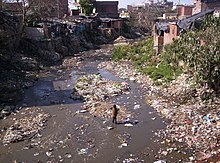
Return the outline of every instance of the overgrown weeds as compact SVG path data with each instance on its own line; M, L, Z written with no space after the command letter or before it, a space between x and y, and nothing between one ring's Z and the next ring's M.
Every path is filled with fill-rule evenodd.
M131 45L121 46L116 47L113 54L113 58L116 62L122 59L131 61L139 71L150 76L154 80L156 84L166 84L173 80L182 73L187 73L191 75L196 80L198 85L205 86L218 92L219 92L220 84L219 75L220 77L220 18L209 17L211 18L206 18L202 28L199 30L189 31L182 35L180 39L174 40L172 44L165 46L163 54L157 55L153 47L153 38L149 38L145 41L138 42Z
M156 54L156 52L153 48L153 38L149 38L145 41L141 41L137 43L135 43L131 45L122 45L115 48L113 54L113 58L115 61L124 60L130 60L139 71L150 76L155 82L157 84L165 84L173 80L182 72L180 69L176 69L170 64L166 61L166 58Z

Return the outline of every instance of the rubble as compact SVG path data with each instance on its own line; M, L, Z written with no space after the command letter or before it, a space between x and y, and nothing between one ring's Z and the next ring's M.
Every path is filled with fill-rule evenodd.
M168 87L154 85L153 81L149 77L138 72L132 65L129 61L125 60L126 61L120 61L120 63L111 61L99 64L99 68L105 69L114 73L121 78L135 82L140 83L145 95L146 101L159 113L166 118L170 119L171 123L163 133L164 136L168 138L172 143L177 142L186 143L189 148L194 148L196 153L195 157L190 157L189 160L195 159L196 160L200 159L201 160L206 159L220 152L218 149L220 145L218 141L219 137L220 119L219 113L220 111L220 99L216 97L213 101L203 101L201 98L204 92L211 94L213 90L208 90L204 88L194 88L195 82L189 75L183 74L174 81L170 83ZM170 154L165 152L162 153L165 155ZM134 108L135 109L139 108L136 105ZM154 116L152 119L153 120L157 119Z

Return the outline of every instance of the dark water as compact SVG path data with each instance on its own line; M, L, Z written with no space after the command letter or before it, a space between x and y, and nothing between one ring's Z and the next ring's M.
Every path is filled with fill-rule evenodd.
M135 163L139 161L146 162L153 162L157 160L156 156L161 146L155 141L154 132L161 129L164 129L166 125L153 109L146 104L142 91L139 84L127 81L129 84L131 89L129 94L119 96L113 99L114 102L119 105L125 105L134 112L137 124L132 127L126 127L122 124L115 125L113 130L108 130L107 127L112 125L110 121L104 123L98 118L93 116L88 113L78 114L74 113L82 108L83 102L79 100L72 100L70 97L73 88L76 83L78 78L85 74L91 74L99 72L106 79L122 82L123 80L115 76L110 72L103 69L98 69L97 65L102 61L108 60L111 57L104 57L100 59L88 58L84 60L82 68L75 68L61 69L58 67L50 71L42 72L41 77L34 87L26 90L24 99L20 105L22 105L33 110L40 108L45 112L51 115L44 130L41 131L42 137L31 140L26 140L22 142L11 144L7 146L0 145L0 162L11 162L15 160L27 162L45 162L49 161L56 162L101 162L121 162L128 158L136 159ZM0 124L6 126L10 124L10 119L15 117L19 118L21 113L26 110L24 108L19 114L10 116ZM127 146L119 148L121 144L118 137L121 137L127 139ZM39 144L29 149L24 149L25 146L29 146L33 142ZM134 105L140 105L139 109L134 110ZM52 156L48 157L45 152L51 152ZM77 129L82 125L86 126L85 128ZM92 144L92 148L86 149L87 147ZM87 52L88 53L93 53L95 51ZM82 154L78 154L80 150Z

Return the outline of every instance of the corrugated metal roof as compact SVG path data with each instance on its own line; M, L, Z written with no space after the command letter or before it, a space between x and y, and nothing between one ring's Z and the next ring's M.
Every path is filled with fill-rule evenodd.
M209 10L204 11L193 15L191 16L178 21L177 24L180 28L185 30L190 29L191 29L192 25L192 23L194 23L197 19L204 18L205 15L209 14L213 14L214 12L214 10L213 9L209 9Z

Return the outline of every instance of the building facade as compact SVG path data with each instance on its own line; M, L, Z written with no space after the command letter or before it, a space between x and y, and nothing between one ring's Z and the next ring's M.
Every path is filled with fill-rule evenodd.
M193 14L193 10L194 6L186 6L182 5L177 7L178 16L181 17L191 16Z

